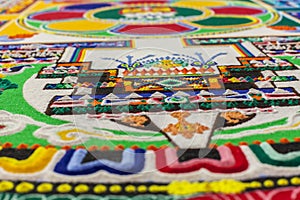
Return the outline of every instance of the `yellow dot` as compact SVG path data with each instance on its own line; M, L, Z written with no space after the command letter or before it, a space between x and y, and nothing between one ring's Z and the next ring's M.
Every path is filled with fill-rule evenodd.
M45 193L50 192L53 190L53 185L49 183L43 183L41 184L37 187L37 191L41 193Z
M136 187L133 185L129 185L125 187L125 191L129 193L134 193L136 191Z
M274 182L271 180L265 180L267 181L263 181L265 182L263 183L265 187L273 187L274 186Z
M107 187L104 185L98 184L100 185L96 185L93 190L94 190L94 192L98 194L103 193L107 191Z
M168 186L167 191L169 194L176 195L185 195L189 194L188 188L190 188L190 182L184 181L172 181Z
M151 185L149 188L149 192L154 193L156 193L160 191L160 189L158 185Z
M279 179L277 182L278 185L281 186L285 186L289 184L288 180L286 179Z
M76 186L74 190L76 193L83 193L88 192L89 188L87 185L83 184L80 184Z
M17 191L15 192L22 193L27 193L33 190L34 189L34 185L32 183L24 182L20 182L22 183L18 184L15 190Z
M111 185L109 189L110 191L110 192L114 193L118 193L122 191L122 187L119 185L112 185L112 187Z
M262 187L262 184L260 182L256 181L252 181L250 184L250 187L253 188L258 188Z
M162 192L166 192L168 188L167 186L159 186L159 191Z
M57 191L61 193L66 193L71 191L72 187L71 185L67 184L62 184L57 187Z
M141 193L143 193L147 191L147 187L144 185L140 185L142 186L138 186L137 191Z
M295 177L291 179L291 183L294 185L300 185L300 178L299 177Z
M3 192L8 191L13 189L14 185L15 184L9 181L1 181L0 184L0 192Z

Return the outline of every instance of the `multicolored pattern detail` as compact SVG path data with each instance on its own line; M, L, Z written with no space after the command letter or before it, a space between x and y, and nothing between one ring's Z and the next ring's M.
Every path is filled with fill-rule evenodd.
M229 6L227 3L214 1L212 2L200 1L196 3L181 1L174 3L168 3L168 1L147 4L143 2L140 6L132 6L132 4L127 4L125 0L124 2L114 3L74 4L45 11L41 10L31 14L21 23L28 27L39 30L61 34L65 33L75 35L105 36L124 35L128 35L132 36L139 35L143 36L154 35L174 35L187 33L200 34L206 34L212 31L217 32L225 32L232 28L236 30L245 29L264 24L272 23L271 15L278 15L273 11L253 3L244 4L238 3ZM260 18L265 18L263 24ZM72 25L68 22L72 19ZM247 15L242 16L245 12Z
M60 1L53 1L49 2L28 0L22 2L17 0L10 3L4 3L2 14L5 20L11 20L11 24L0 31L1 36L6 37L6 40L12 40L31 37L37 34L47 33L85 37L112 37L127 36L131 37L164 36L193 35L204 35L215 34L256 29L260 27L271 27L278 30L298 31L299 23L297 20L298 15L296 8L281 8L281 1L275 2L275 7L281 10L286 11L290 14L288 18L282 13L261 2L247 1L212 1L208 2L203 0L193 1L110 1L99 2L63 1L66 3L60 3ZM16 15L15 17L7 17L7 13L17 13L32 4L34 5L26 10L26 14L20 18ZM18 29L19 35L13 32L13 28ZM298 4L287 4L291 7Z
M296 0L292 2L291 1L283 0L274 0L276 1L265 0L265 2L271 5L277 9L278 10L283 12L287 14L292 18L290 19L297 18L295 19L300 19L300 11L299 0ZM299 26L298 24L298 28L299 30Z
M300 163L300 65L299 8L298 1L218 0L213 1L201 0L115 0L111 1L53 0L49 1L33 0L0 1L0 137L0 199L143 199L147 200L246 199L299 199L300 183L299 169Z
M245 142L253 143L258 133L246 131L258 126L264 129L265 133L261 137L263 142L269 139L266 133L276 133L277 137L276 142L283 138L293 140L297 133L282 137L271 126L282 126L281 130L288 130L289 124L298 127L295 117L281 115L287 109L299 106L300 98L297 85L299 81L297 56L299 44L297 37L284 38L280 37L272 40L249 38L233 38L225 40L211 39L184 39L186 47L202 45L203 53L197 52L193 55L145 50L138 50L134 56L130 53L117 58L106 57L102 55L106 49L124 51L133 46L133 41L120 41L50 44L20 45L10 45L2 46L2 73L8 77L7 81L17 79L29 70L34 73L29 74L27 80L22 82L25 101L37 110L50 116L46 127L36 126L31 128L31 137L36 137L58 146L88 144L89 147L99 143L104 145L107 139L115 142L108 145L112 148L127 141L123 147L127 148L136 144L140 147L146 148L154 142L158 143L158 147L162 145L172 145L184 148L204 148L212 144L223 145L230 141L234 144ZM271 112L275 119L272 121L268 120L256 121ZM223 48L223 52L208 55L204 52L213 51L217 48ZM87 128L86 119L93 125ZM40 86L38 90L32 90L36 85ZM56 122L52 121L53 117L60 119ZM40 96L38 105L35 96ZM122 131L128 129L128 135ZM58 121L62 119L70 123ZM6 88L17 86L13 84ZM206 118L205 122L198 120ZM171 123L161 123L167 120ZM38 120L33 114L33 119ZM105 121L104 125L98 125ZM233 55L237 56L228 58Z
M159 193L158 196L165 200L165 194L171 194L179 196L186 195L190 196L192 194L198 192L209 193L213 193L221 190L228 195L233 196L240 196L236 194L241 191L257 189L258 188L262 188L263 183L268 182L273 184L273 180L258 181L256 180L249 182L245 182L235 181L231 179L209 182L202 182L174 181L167 185L165 184L134 184L128 185L122 184L118 185L108 184L80 184L78 185L62 183L58 184L48 183L43 183L41 184L33 182L27 182L15 183L11 181L2 181L0 184L7 187L4 191L9 191L13 189L20 193L14 196L22 196L21 192L26 198L30 197L30 194L25 194L31 192L38 191L45 194L36 194L31 196L37 198L44 196L52 196L57 198L62 197L64 193L69 193L68 198L75 194L80 198L89 198L93 199L97 197L96 195L108 195L106 199L113 198L113 194L118 195L122 194L125 195L139 195L135 199L141 198L148 199L156 199L156 197L151 195ZM290 180L294 182L300 179L297 176L292 178L275 180L281 188L278 190L286 190L290 191L297 187L283 187L290 184L283 184ZM184 185L188 190L184 190L178 191L178 189ZM176 199L180 198L175 196L174 197L170 197L167 199ZM47 194L56 190L57 194ZM259 190L254 190L257 192L248 192L251 193L259 193ZM221 187L226 184L228 187ZM299 185L298 183L292 185ZM115 196L114 198L119 198Z
M6 0L2 0L0 1L1 7L1 14L16 14L20 13L26 9L27 7L36 2L36 0L12 0L8 1Z
M287 191L300 184L300 178L292 174L297 174L297 155L300 149L298 143L282 144L272 144L262 143L261 145L239 146L222 146L215 149L203 149L177 150L166 148L145 151L141 149L126 149L122 151L106 151L78 149L58 150L52 147L45 148L39 147L30 149L22 148L15 149L11 148L3 148L0 152L1 167L3 171L1 177L12 179L9 181L4 179L0 183L0 192L9 192L13 190L18 193L32 193L59 194L63 193L80 194L99 194L103 195L114 194L136 195L141 194L154 194L188 196L200 193L216 193L216 197L220 191L228 195L240 194L244 192L256 195L255 190L259 190L272 188L276 185L283 190L288 187ZM106 176L110 176L112 183L108 184L96 182L88 183L91 176L95 178L103 175L102 171L106 171ZM203 174L202 168L207 168L209 177L215 181L203 182L196 182ZM76 184L68 183L61 183L61 179L66 180L74 176L79 177ZM140 175L150 172L156 174L150 184L150 177L146 180ZM129 176L143 182L141 183L127 183L128 179L121 176ZM283 171L288 173L290 178L276 178L276 174ZM19 175L32 174L32 178L27 177L23 182L17 182ZM35 173L44 178L45 184L35 181ZM260 170L260 174L253 178L252 169ZM291 163L280 167L279 160ZM170 174L182 174L179 176L164 176ZM263 176L274 176L274 178L260 178ZM184 181L186 177L190 177L191 182ZM269 162L270 158L278 161L273 163ZM236 177L240 177L241 181L232 180ZM48 166L55 166L53 172ZM165 162L166 158L170 161L174 159L171 163ZM232 178L219 180L227 176ZM156 160L149 160L154 156ZM119 178L113 179L116 174ZM185 189L179 190L183 185ZM261 148L264 151L256 151ZM157 165L152 165L153 161ZM265 152L268 156L261 153Z

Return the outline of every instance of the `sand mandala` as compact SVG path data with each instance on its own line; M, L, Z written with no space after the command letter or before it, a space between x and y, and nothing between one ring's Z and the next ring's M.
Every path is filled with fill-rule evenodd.
M41 199L136 200L300 200L300 70L299 1L241 0L222 1L186 0L148 0L100 1L58 0L47 1L31 0L0 0L0 200Z
M152 2L136 1L130 2L125 2L76 4L61 6L49 7L45 10L41 9L21 19L21 24L31 29L58 34L62 34L82 36L101 37L130 36L152 36L175 35L205 35L232 32L264 26L267 26L275 22L279 17L278 13L270 7L257 3L238 1L229 2L223 1L178 1L172 2L164 1Z

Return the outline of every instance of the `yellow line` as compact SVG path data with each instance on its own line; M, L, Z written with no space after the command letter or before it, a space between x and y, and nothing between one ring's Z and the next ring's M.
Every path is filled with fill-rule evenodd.
M82 52L81 56L80 57L79 62L83 62L86 55L87 49L83 49Z
M6 15L0 15L0 20L6 20L4 21L13 20L17 18L18 18L19 15L17 14L8 14Z
M86 131L80 129L76 129L76 128L74 129L66 130L58 132L57 135L59 135L62 140L67 141L71 141L77 138L75 137L77 136L73 136L69 137L68 134L73 133L81 133L87 135L101 137L101 136L107 138L114 138L114 136L107 136L103 134L99 134Z
M231 45L242 57L246 57L246 55L234 45Z
M287 130L291 128L296 128L300 126L300 122L298 122L289 126L286 126L278 128L272 128L268 130L266 130L262 133L267 133L271 131L272 131Z

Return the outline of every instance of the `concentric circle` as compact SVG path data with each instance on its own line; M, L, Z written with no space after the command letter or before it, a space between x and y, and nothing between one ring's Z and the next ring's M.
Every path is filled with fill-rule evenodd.
M168 3L150 4L146 3L130 5L121 2L107 3L98 3L76 4L63 5L44 10L42 9L30 14L21 21L21 25L25 26L33 30L56 34L60 34L76 36L101 37L118 37L122 36L131 37L148 37L194 35L206 35L230 32L256 28L272 24L279 19L278 15L275 11L268 7L264 7L256 3L252 3L241 1L228 2L224 1L201 1L178 1L174 3Z

